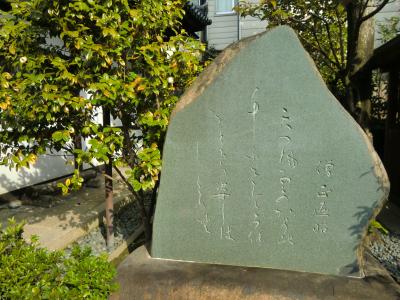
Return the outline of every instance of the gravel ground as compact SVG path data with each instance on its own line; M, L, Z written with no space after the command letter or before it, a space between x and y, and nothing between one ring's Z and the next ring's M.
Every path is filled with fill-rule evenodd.
M372 253L380 262L391 274L394 279L400 284L400 235L392 233L384 234L378 231L375 234L378 236L372 241L369 247Z
M98 255L105 252L110 253L120 245L132 234L140 227L141 223L138 212L138 209L134 202L132 202L123 206L114 216L114 247L110 249L107 248L105 240L106 234L104 224L101 224L99 228L95 228L83 237L77 240L74 244L78 244L79 246L84 247L89 246L92 250L93 254ZM72 245L65 249L65 253L69 254L72 247Z

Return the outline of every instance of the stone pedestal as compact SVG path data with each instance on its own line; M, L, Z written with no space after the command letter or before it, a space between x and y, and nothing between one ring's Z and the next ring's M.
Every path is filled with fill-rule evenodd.
M127 257L118 268L118 281L120 285L120 291L110 297L114 300L119 299L217 299L241 300L252 299L277 299L281 300L292 299L348 299L370 299L391 300L400 298L400 292L399 287L382 267L370 256L366 254L366 277L361 279L279 270L204 264L154 259L150 257L145 247L140 247Z

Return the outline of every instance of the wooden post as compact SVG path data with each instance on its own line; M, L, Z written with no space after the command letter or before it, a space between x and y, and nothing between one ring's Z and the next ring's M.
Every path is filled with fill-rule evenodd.
M105 164L105 216L106 222L105 226L106 230L106 240L107 248L112 249L114 245L114 240L113 217L114 212L113 199L113 193L112 170L112 156L108 155L109 162ZM103 127L110 126L110 112L108 108L103 107Z

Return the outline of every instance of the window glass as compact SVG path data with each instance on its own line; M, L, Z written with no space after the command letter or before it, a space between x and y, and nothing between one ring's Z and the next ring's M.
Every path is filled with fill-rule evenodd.
M232 12L232 8L234 7L234 0L216 0L216 11L217 13Z

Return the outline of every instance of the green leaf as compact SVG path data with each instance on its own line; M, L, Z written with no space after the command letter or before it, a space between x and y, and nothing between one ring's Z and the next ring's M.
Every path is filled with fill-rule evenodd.
M133 179L133 187L136 192L140 190L142 187L142 185L139 181L135 179L134 181Z
M59 142L59 141L63 140L63 132L61 131L57 131L52 134L52 138L55 142Z
M371 220L370 227L372 227L378 229L380 231L385 234L389 234L389 231L379 222L375 220L373 220L372 222Z

